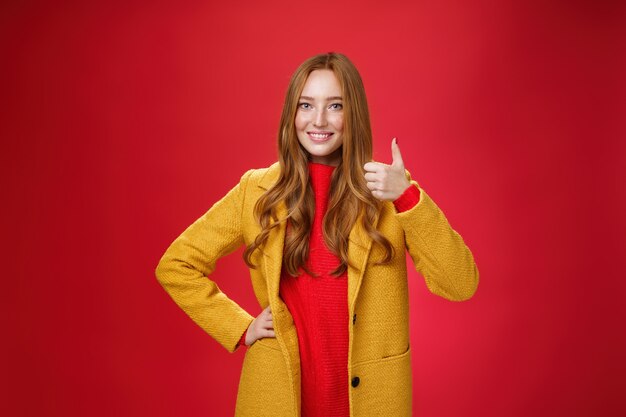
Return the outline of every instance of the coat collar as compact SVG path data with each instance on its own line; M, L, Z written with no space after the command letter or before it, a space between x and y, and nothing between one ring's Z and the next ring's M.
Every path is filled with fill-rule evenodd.
M348 255L351 261L357 268L348 267L348 303L350 314L354 311L354 305L363 277L372 246L372 240L361 227L361 214L351 231L349 236ZM286 225L284 223L272 230L263 251L265 256L265 270L271 306L280 306L279 295L279 289ZM275 161L266 171L257 185L261 188L267 190L277 181L280 173L280 163ZM285 202L280 202L277 208L277 218L283 218L288 214ZM376 227L376 223L372 226Z

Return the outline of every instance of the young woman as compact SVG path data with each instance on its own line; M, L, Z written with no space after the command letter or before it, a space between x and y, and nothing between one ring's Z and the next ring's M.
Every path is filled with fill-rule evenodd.
M280 122L278 141L278 161L268 168L247 170L238 184L187 229L169 247L156 268L157 279L176 303L201 327L231 353L242 345L247 346L238 390L236 416L308 417L351 416L411 416L412 388L409 337L409 311L405 247L432 293L454 301L469 300L477 288L479 275L471 252L435 203L405 169L397 140L392 141L393 162L389 165L372 161L372 138L366 97L360 74L346 56L336 53L316 55L302 63L291 78ZM214 271L217 260L239 248L245 244L244 259L250 270L252 286L262 311L255 318L221 292L216 283L206 277Z

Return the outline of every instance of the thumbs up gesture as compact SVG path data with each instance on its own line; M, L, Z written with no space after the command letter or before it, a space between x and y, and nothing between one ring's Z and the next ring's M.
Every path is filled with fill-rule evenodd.
M393 201L400 197L406 189L410 186L410 182L406 178L404 165L396 137L394 138L391 145L392 153L392 161L391 165L378 162L368 162L363 166L366 172L364 176L367 182L367 186L371 191L373 196L381 200L388 200Z

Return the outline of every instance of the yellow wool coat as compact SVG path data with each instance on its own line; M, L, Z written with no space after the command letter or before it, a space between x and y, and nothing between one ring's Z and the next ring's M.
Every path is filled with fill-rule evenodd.
M385 201L376 227L395 247L395 256L389 265L373 265L383 254L357 223L349 235L349 257L358 268L348 268L349 352L347 360L350 410L351 417L412 416L412 390L411 351L409 344L409 304L405 248L407 248L417 271L423 276L430 291L449 300L459 301L469 299L476 291L479 275L473 256L460 235L452 229L443 213L406 170L407 180L421 191L420 202L408 211L397 213L392 202ZM278 179L280 168L277 162L267 168L249 170L241 178L240 182L181 234L168 248L156 268L157 279L172 298L190 317L229 352L235 352L239 340L254 318L220 290L217 284L208 277L214 270L218 259L253 241L261 229L253 217L254 202ZM257 269L250 269L252 286L259 304L259 311L270 304L276 338L261 338L247 348L241 372L235 412L236 417L296 417L300 415L300 360L297 334L293 319L279 293L285 227L284 223L272 232L263 253L255 251L252 258ZM280 219L287 214L286 204L282 203L277 213Z

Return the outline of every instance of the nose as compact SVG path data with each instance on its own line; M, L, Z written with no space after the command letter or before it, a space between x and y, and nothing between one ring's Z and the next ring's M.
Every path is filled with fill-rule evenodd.
M320 109L316 112L313 124L317 127L326 126L327 122L325 109Z

